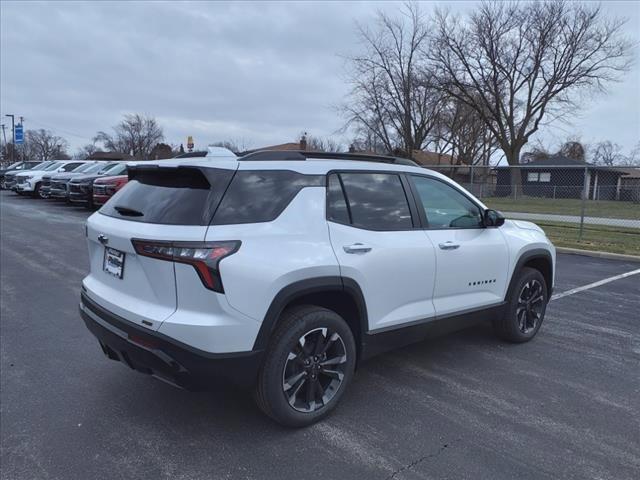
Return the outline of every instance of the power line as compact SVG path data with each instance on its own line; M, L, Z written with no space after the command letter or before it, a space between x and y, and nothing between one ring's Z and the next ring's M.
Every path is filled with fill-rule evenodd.
M43 127L49 129L53 130L51 131L59 132L79 138L85 139L85 141L88 137L86 135L82 135L65 130L57 127L53 127L51 126L38 121L35 121L30 119L29 121L37 126Z

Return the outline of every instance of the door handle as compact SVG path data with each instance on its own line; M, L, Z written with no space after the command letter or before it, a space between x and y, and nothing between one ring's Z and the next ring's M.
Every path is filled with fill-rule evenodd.
M343 247L343 248L346 253L353 254L362 254L367 253L373 249L361 243L353 243L355 244L344 246Z
M443 250L454 250L460 247L460 244L455 243L451 241L448 241L443 243L439 243L439 248Z

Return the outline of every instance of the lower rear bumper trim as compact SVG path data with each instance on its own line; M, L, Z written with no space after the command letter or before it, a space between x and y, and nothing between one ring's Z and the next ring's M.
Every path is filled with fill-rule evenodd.
M252 387L255 382L262 358L263 352L259 351L224 353L211 353L198 350L183 344L157 332L150 331L112 313L92 301L86 294L82 293L79 307L80 313L87 327L98 340L104 353L108 358L122 362L137 371L157 377L170 384L190 390L214 390L219 380L244 388Z

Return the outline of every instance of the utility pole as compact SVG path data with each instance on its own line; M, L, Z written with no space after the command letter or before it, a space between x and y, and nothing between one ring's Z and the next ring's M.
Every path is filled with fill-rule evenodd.
M7 117L11 117L12 125L12 138L11 159L11 164L15 163L14 162L14 158L15 152L14 154L15 146L15 115L13 114L7 114L5 116Z
M5 149L3 155L2 153L2 158L3 162L5 160L5 156L4 153L6 153L6 144L7 146L6 137L5 128L5 124L1 124L0 126L2 129L2 134L3 136Z
M0 160L3 164L6 159L4 158L5 150L3 147L0 147ZM6 148L7 142L7 137L4 132L4 123L0 125L0 128L2 128L2 135L4 138L4 144Z
M23 142L21 145L20 149L21 155L21 160L25 161L25 149L24 151L25 146L24 139L25 133L24 126L23 121L24 123L24 117L22 116L20 116L20 124L19 124L22 128Z

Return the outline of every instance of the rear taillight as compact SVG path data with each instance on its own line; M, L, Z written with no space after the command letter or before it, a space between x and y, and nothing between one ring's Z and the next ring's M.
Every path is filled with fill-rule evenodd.
M241 245L240 241L191 242L179 242L132 239L132 243L137 254L143 256L193 265L205 287L216 292L224 293L223 287L218 266L221 260L237 252Z

